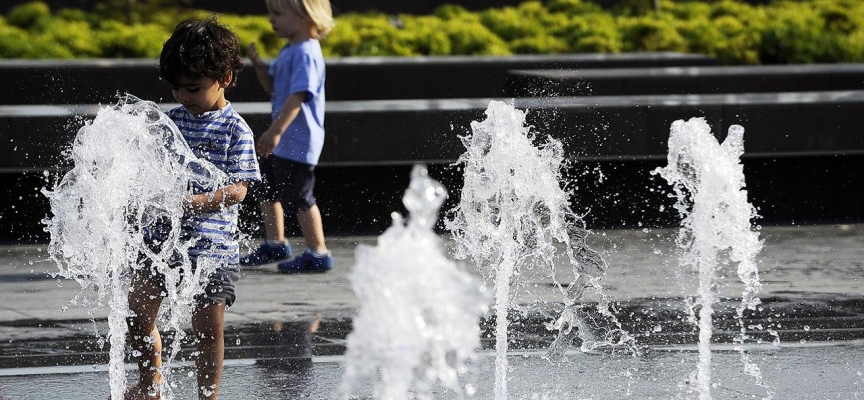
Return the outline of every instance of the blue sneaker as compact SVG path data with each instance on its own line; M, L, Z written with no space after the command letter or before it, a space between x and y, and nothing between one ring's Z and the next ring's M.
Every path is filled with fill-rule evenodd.
M278 270L283 273L289 274L300 273L323 273L332 269L333 265L333 259L328 250L327 255L319 256L308 249L292 260L278 264Z
M289 243L287 241L275 245L268 242L263 243L256 248L255 250L240 258L240 264L244 266L256 266L288 259L292 254L292 249Z

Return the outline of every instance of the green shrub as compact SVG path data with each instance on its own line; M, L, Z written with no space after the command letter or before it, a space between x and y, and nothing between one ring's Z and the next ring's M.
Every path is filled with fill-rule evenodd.
M337 15L335 29L321 42L325 56L400 56L583 52L662 51L695 52L711 55L728 64L842 62L864 62L864 2L857 0L780 0L764 5L752 5L740 0L693 1L689 0L621 0L613 10L605 10L591 0L528 0L516 6L472 12L459 5L441 5L430 15L389 15L378 13L350 13ZM137 2L133 15L126 14L123 0L101 1L96 13L67 8L53 14L43 1L34 1L15 6L5 17L0 15L0 58L158 57L163 43L178 22L190 18L209 18L213 13L182 8L190 0L149 0ZM236 32L244 48L254 41L263 57L274 57L286 42L272 31L266 16L218 15L219 19ZM131 15L136 23L126 23Z
M840 44L845 51L835 62L859 63L864 62L864 30L858 30L844 38Z
M49 7L46 3L39 1L19 5L11 9L6 19L8 24L25 29L30 29L38 24L36 23L51 17L51 12Z
M542 23L538 18L532 18L524 14L524 10L511 7L506 7L499 9L491 9L482 13L480 18L483 25L491 32L506 41L512 41L521 38L540 35L544 32L545 28Z
M159 11L145 14L146 18L142 19L141 23L153 24L156 25L163 26L167 31L172 32L176 25L185 20L190 19L206 19L215 15L211 12L200 10L165 9L164 9ZM216 15L220 20L228 15Z
M478 21L479 17L476 14L469 11L462 6L450 4L446 4L438 7L433 11L433 16L443 20Z
M34 55L29 55L23 46L31 40L27 32L15 26L6 25L5 21L0 24L0 44L0 57L7 58L30 58Z
M246 16L226 15L219 18L220 21L234 31L237 35L241 43L241 50L245 53L246 49L250 43L255 43L259 53L266 57L271 57L276 55L281 47L285 45L285 40L277 37L271 26L267 17L259 16Z
M567 53L570 49L566 42L558 38L552 36L542 35L521 38L511 42L509 48L512 53L517 54L548 54Z
M161 52L162 45L170 35L170 30L165 27L153 24L137 24L129 26L117 21L107 21L95 32L96 38L101 47L103 57L118 58L158 58Z
M693 2L677 3L669 1L662 2L662 12L672 16L676 19L687 21L697 19L704 19L708 18L711 12L711 5L703 2Z
M99 0L95 6L95 13L104 19L112 19L122 21L128 24L147 24L156 23L152 17L167 13L173 13L175 17L179 14L184 14L188 11L184 8L190 4L192 0L137 0L132 2L133 9L129 10L129 0ZM175 21L174 26L178 22L185 18L180 18Z
M484 25L478 22L468 23L467 24L460 21L451 20L445 22L443 26L444 30L451 42L452 54L461 55L507 55L511 54L506 42L487 29Z
M713 26L726 38L724 46L718 46L714 53L707 53L722 60L727 64L760 64L759 49L761 45L761 37L758 32L748 27L738 19L731 16L725 16L717 18L713 22Z
M746 3L737 2L732 0L724 0L711 5L709 19L715 19L720 18L725 16L735 18L745 22L751 20L756 12L755 8Z
M728 37L720 31L713 21L709 20L706 16L702 16L686 20L678 24L678 33L686 40L688 51L692 52L712 55L716 55L718 51L728 45Z
M656 0L620 0L615 1L613 9L615 13L624 16L645 16L661 10L655 9ZM669 0L663 0L659 3L664 3Z
M322 50L323 54L327 57L331 57L346 54L351 54L360 46L361 38L355 33L354 26L354 22L349 18L341 18L331 31L326 39L321 42Z
M414 48L417 55L447 55L452 54L452 44L450 38L443 29L445 22L438 18L434 17L421 17L408 18L404 22L404 28L406 32L412 32L410 39L410 45Z
M38 58L69 59L75 56L69 49L63 46L59 46L50 38L43 35L35 35L16 27L3 24L0 27L0 43L4 43L0 48L0 57L5 58L18 58L29 59Z
M80 58L101 57L102 53L99 43L92 39L92 31L88 23L81 21L66 21L62 24L53 24L45 29L40 36L43 40L54 43L69 50L70 57Z
M598 13L602 12L602 8L598 5L580 0L553 0L548 2L546 6L550 13L555 13L562 14L566 16L576 16L580 15Z
M609 16L604 14L588 14L573 17L560 31L555 32L556 36L562 37L569 46L571 51L578 52L605 53L618 53L622 51L622 36L618 26L615 20Z
M54 14L54 19L61 23L74 22L85 22L91 27L99 24L100 20L95 14L84 12L83 10L77 9L66 8L60 10Z
M404 34L400 32L397 21L383 14L375 13L340 19L328 37L322 42L326 55L386 56L387 55L411 55L412 51L408 45Z
M832 6L820 11L820 18L824 21L826 30L832 32L840 34L847 35L861 27L858 23L852 16L849 9L845 9L838 6Z
M807 6L789 2L782 2L784 6L775 8L770 14L768 19L761 29L760 60L764 63L772 64L783 63L813 63L825 60L827 55L836 51L830 47L838 44L824 32L824 22L819 15Z
M623 33L624 51L672 51L683 52L687 51L688 44L684 37L677 30L677 21L671 18L659 18L655 17L643 17L629 18L622 20L621 26Z

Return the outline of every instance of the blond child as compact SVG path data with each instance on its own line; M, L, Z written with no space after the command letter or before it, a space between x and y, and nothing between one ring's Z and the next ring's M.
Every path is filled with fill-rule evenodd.
M260 84L271 95L272 119L270 126L257 138L256 151L261 161L265 184L252 189L254 196L261 201L267 242L241 260L244 265L255 265L273 261L291 252L284 239L284 215L296 214L307 249L293 260L278 263L278 271L285 273L328 272L333 266L333 259L326 246L321 214L314 196L315 170L324 143L325 65L319 40L329 32L334 24L329 0L266 0L272 27L278 37L290 40L270 65L260 57L254 43L250 44L248 52Z

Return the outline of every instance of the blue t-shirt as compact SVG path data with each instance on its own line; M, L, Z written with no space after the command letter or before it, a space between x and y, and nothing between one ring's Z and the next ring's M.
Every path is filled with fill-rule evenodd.
M297 116L290 124L282 136L279 144L271 153L279 157L310 165L317 165L324 142L325 65L320 43L316 40L310 39L300 43L284 47L276 58L271 64L268 72L273 79L272 118L275 118L291 94L304 93L305 99Z
M174 121L193 153L199 158L207 160L226 173L230 182L257 181L261 179L258 163L255 154L252 130L241 116L235 112L230 103L221 109L198 115L192 115L182 106L168 111L167 115ZM182 222L183 238L195 240L189 250L189 255L194 260L201 256L218 257L222 264L235 265L239 263L238 222L238 204L213 211L185 215ZM195 194L211 192L217 188L201 187L193 183L192 190Z

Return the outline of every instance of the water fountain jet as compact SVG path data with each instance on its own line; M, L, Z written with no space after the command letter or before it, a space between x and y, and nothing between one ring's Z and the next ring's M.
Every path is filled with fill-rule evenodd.
M172 121L154 104L125 94L114 106L101 108L94 119L88 122L79 130L67 155L73 166L51 190L42 190L50 203L52 216L43 221L52 238L47 251L58 267L56 276L77 281L82 289L72 301L97 310L108 308L110 355L109 370L112 399L123 399L126 384L123 362L127 330L129 278L133 268L140 268L137 261L142 254L153 260L153 268L165 275L166 297L160 317L163 330L171 331L174 337L161 371L166 383L161 386L163 398L172 399L170 372L171 362L177 355L185 333L181 326L191 315L195 295L201 292L207 276L216 268L213 263L201 262L190 276L182 276L181 270L192 271L186 250L192 244L181 238L182 198L189 193L190 181L205 186L217 187L227 181L224 173L208 162L196 158ZM165 226L167 238L159 250L145 244L143 230ZM167 261L172 258L187 268L169 268Z
M651 174L658 174L670 184L677 199L675 207L683 218L676 242L684 252L680 260L682 266L698 272L698 299L690 306L691 320L699 324L699 360L694 381L701 400L711 400L711 343L714 306L719 300L716 291L716 275L721 266L737 262L737 274L744 286L741 303L735 311L741 331L735 341L745 366L745 372L754 377L759 385L764 387L759 367L751 361L741 346L748 338L743 320L744 310L755 310L760 301L756 294L762 289L755 258L763 246L759 234L751 225L751 220L757 217L755 208L748 202L743 169L740 158L743 153L743 127L736 125L730 126L726 139L720 144L703 118L693 118L687 121L679 120L672 123L668 146L667 166L654 170ZM770 400L773 391L766 387ZM698 319L694 314L698 306Z
M471 396L474 390L471 384L461 384L460 379L480 344L479 315L486 310L485 288L469 274L444 255L440 238L433 231L439 209L446 197L446 191L441 184L429 177L425 166L417 164L412 171L410 184L403 197L403 202L409 212L409 219L405 222L400 214L394 212L392 226L379 237L377 246L358 245L350 279L361 306L353 322L354 329L347 339L346 370L341 389L348 396L361 378L373 376L374 398L391 399L405 398L433 399L433 384L439 383L449 390Z
M581 349L586 351L605 346L621 346L636 351L632 338L622 330L603 293L601 280L607 269L606 261L587 245L588 232L581 217L570 209L570 194L561 187L561 171L564 165L564 151L562 143L550 137L539 138L525 122L525 113L501 101L491 101L487 109L485 120L471 122L472 135L461 138L466 151L457 161L464 166L464 182L459 203L452 212L452 217L446 224L456 243L454 255L457 259L471 259L482 276L495 286L496 350L495 399L507 399L508 351L508 317L523 270L527 268L540 269L550 278L562 295L565 308L552 327L559 335L545 355L553 361L559 359L577 335L582 339ZM598 297L597 312L608 321L607 327L589 327L583 296L590 288ZM570 265L572 280L564 285L558 281L556 270L560 264ZM556 245L563 245L566 253L562 256ZM600 332L599 338L591 331Z

